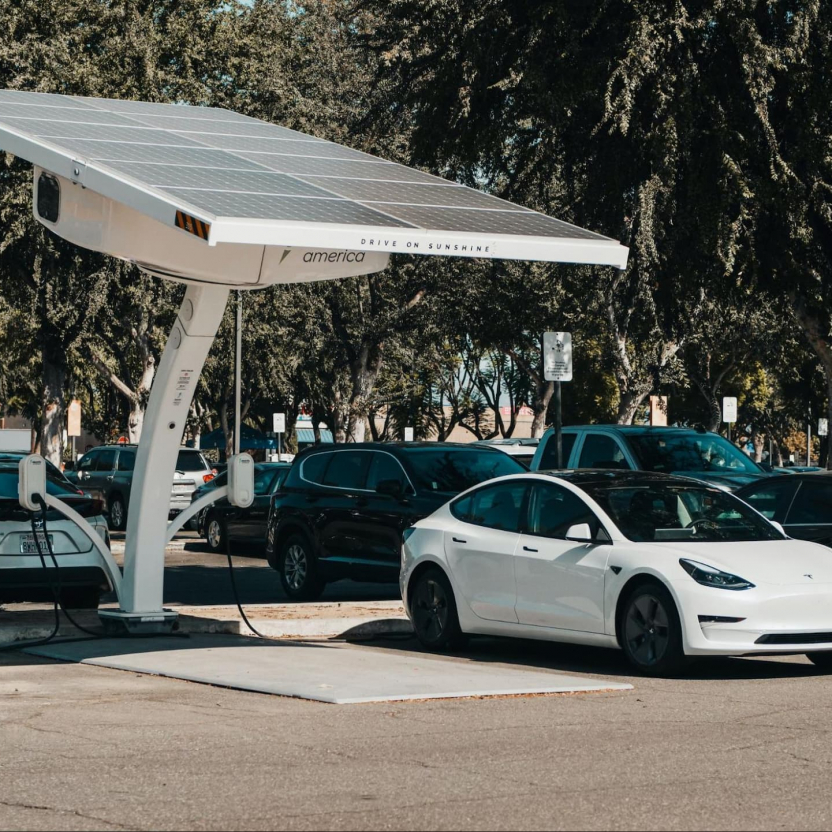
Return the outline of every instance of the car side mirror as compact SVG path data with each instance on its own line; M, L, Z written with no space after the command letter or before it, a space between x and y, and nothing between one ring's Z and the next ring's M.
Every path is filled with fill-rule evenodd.
M572 525L567 531L566 535L566 539L573 542L584 543L595 543L590 526L586 523Z
M769 522L779 531L785 536L788 536L782 524L778 521L770 520Z
M405 495L405 486L399 479L383 480L378 482L375 490L377 494L393 497L397 499L402 499Z
M70 472L75 470L75 461L69 460L64 463L64 470L65 472L69 471Z

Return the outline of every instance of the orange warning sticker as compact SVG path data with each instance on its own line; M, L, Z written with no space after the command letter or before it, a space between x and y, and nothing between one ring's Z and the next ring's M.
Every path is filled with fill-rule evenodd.
M189 215L180 210L176 210L176 226L181 229L202 239L207 241L210 230L210 224Z

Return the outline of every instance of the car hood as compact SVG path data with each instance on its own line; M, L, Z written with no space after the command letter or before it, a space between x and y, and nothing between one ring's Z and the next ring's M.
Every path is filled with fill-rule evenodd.
M665 544L677 556L708 565L739 576L755 584L784 585L814 585L832 582L832 549L810 542L787 539L783 540L748 542L710 542Z
M744 472L740 471L734 472L704 471L673 471L672 475L693 478L711 484L724 487L732 491L759 480L766 479L773 475L763 472Z

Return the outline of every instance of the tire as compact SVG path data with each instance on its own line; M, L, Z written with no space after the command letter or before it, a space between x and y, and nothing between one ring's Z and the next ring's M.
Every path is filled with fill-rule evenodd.
M806 653L807 658L818 668L826 672L832 672L832 651L824 651L820 652Z
M283 589L290 598L297 601L315 601L321 596L326 584L325 580L320 576L316 556L310 543L306 537L300 534L292 534L279 546L278 569Z
M211 512L206 519L205 524L205 535L206 541L211 552L221 554L227 553L227 529L225 524L217 514Z
M629 593L623 607L620 623L620 642L629 662L644 676L675 676L688 664L683 650L682 629L676 605L669 591L658 582L648 581L635 586Z
M432 652L444 652L461 648L465 645L467 639L461 628L453 590L445 573L440 568L430 568L418 576L411 592L410 613L415 633L422 646Z
M62 590L61 599L64 607L71 610L91 610L98 609L101 594L101 590L97 587L77 587Z
M111 530L120 532L126 530L127 516L127 510L123 498L119 495L115 495L110 499L109 508L109 521L108 525Z

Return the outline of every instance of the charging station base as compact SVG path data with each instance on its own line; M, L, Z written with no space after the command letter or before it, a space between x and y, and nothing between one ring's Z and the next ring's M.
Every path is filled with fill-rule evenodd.
M121 610L99 610L99 617L106 634L115 636L122 635L148 635L169 634L177 631L179 627L179 614L169 609L151 613L128 613Z

